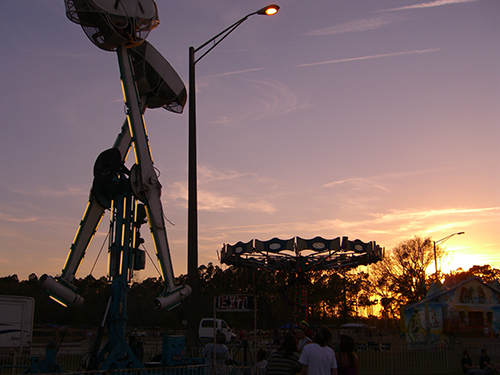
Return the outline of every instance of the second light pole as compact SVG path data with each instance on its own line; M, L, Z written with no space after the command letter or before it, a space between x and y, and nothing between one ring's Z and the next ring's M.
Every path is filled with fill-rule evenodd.
M435 275L436 283L438 280L438 271L437 256L437 252L436 245L440 243L444 242L452 237L456 235L462 235L466 232L458 232L449 235L439 240L435 241L433 241L435 266L436 277Z

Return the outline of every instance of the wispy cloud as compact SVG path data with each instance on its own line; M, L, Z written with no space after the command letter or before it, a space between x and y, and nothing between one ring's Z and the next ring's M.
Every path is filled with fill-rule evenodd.
M227 196L204 190L200 190L198 195L199 209L214 212L233 211L258 212L273 213L276 209L273 204L264 200L250 201L241 199L241 197L235 196Z
M343 59L332 60L320 62L301 64L297 65L297 67L303 67L321 65L339 63L366 60L382 58L389 57L402 56L404 55L419 54L437 52L441 50L441 48L430 48L432 49L415 50L386 54L372 55L360 57Z
M397 210L393 210L383 214L376 214L377 220L379 222L383 222L388 223L398 221L409 221L420 220L438 216L453 215L468 215L472 214L476 215L480 214L489 216L491 214L497 215L500 210L500 207L486 207L484 208L449 208L437 210L431 209L419 209Z
M443 173L444 171L448 171L457 169L457 166L452 168L434 168L409 171L393 172L367 177L354 177L330 182L321 186L326 188L333 187L350 184L361 186L374 187L382 190L391 191L385 187L375 181L380 180L399 179L419 175L437 173Z
M69 58L73 60L84 59L90 58L85 54L81 54L61 51L57 50L53 51L41 50L35 50L28 48L19 48L13 51L2 48L0 48L1 60L8 60L15 61L19 56L23 56L23 58L31 57L34 58L43 58L47 57L56 58Z
M264 110L259 118L269 117L267 116L277 117L301 108L306 108L310 105L306 97L300 103L296 95L288 86L277 80L259 80L254 79L248 81L258 92L258 97L261 98L261 106Z
M34 189L11 189L14 193L25 195L45 197L49 197L58 198L66 196L79 196L88 195L89 193L88 186L86 189L79 187L67 187L63 189L57 190L47 186L41 186Z
M433 168L422 169L418 170L414 170L394 172L387 173L376 176L370 178L383 179L393 179L406 178L410 176L413 176L429 174L441 174L445 172L455 171L461 168L454 166L456 167Z
M281 223L261 224L244 225L236 226L237 225L225 226L214 227L211 229L218 230L225 230L229 229L234 230L249 230L266 228L271 227L271 228L280 227L289 227L292 225L297 225L297 223L295 222L289 222L283 223L279 222Z
M5 221L15 223L24 223L36 221L39 219L35 217L27 217L21 218L23 217L17 217L9 214L1 213L0 211L0 221Z
M436 0L434 1L406 6L388 9L379 11L379 12L388 11L397 11L404 10L419 9L435 7L447 5L460 4L462 3L475 2L480 0Z
M198 167L199 183L202 184L216 182L220 182L239 179L242 178L249 178L254 179L258 177L254 174L248 173L243 173L236 171L231 171L223 172L216 169L210 166L206 165L202 165Z
M241 173L234 171L225 172L219 171L207 165L199 166L198 209L202 211L219 212L238 211L273 213L277 208L266 198L253 194L245 194L246 189L251 190L260 185L267 183L254 174L245 173ZM165 199L178 202L178 204L187 207L187 201L188 193L186 184L178 182L170 185L165 191L163 195ZM253 197L249 200L247 197Z
M216 82L215 80L219 78L231 76L244 75L248 73L265 70L262 68L251 68L249 69L240 70L234 71L224 72L201 77L197 78L196 85L196 89L197 93L201 93L201 91L205 88L215 84Z
M299 100L295 92L286 85L275 79L259 79L257 75L250 77L239 77L240 88L238 92L238 100L235 100L234 92L219 91L224 87L219 80L231 75L235 72L221 74L216 76L205 77L197 90L204 90L219 98L227 98L228 104L231 100L231 105L226 104L223 111L215 112L220 114L212 120L206 122L227 126L235 126L241 124L248 125L264 119L275 118L296 110L309 107L310 103L306 97ZM249 72L252 70L247 70L244 72Z
M369 178L351 178L343 180L335 181L330 183L324 184L323 187L334 187L340 185L349 185L353 188L357 190L365 190L374 188L390 192L391 191L382 185L377 183L373 180Z
M309 36L320 36L335 35L356 32L369 31L381 28L389 25L395 22L402 21L403 19L399 17L385 15L381 16L368 18L346 22L336 25L329 27L314 30L304 33L304 35Z
M209 79L219 77L223 77L227 76L245 74L251 72L261 71L265 69L263 68L250 68L252 69L239 70L237 71L227 72L211 75L205 78Z
M198 208L200 211L219 212L237 211L256 212L271 213L276 210L275 206L270 202L258 197L254 200L245 199L240 196L223 192L216 192L213 190L198 188ZM187 207L187 190L184 184L177 183L169 187L168 192L169 199L178 201L182 205Z

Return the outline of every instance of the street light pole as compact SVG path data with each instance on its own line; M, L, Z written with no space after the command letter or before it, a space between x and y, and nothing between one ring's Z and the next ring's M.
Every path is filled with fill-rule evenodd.
M271 4L245 16L197 48L189 47L189 109L188 114L189 118L188 143L188 227L187 231L188 263L188 285L192 287L191 300L197 299L198 293L198 216L197 193L197 148L196 125L195 74L195 65L239 26L252 15L273 15L277 13L279 9L279 5ZM202 50L213 42L213 44L204 51L200 57L196 58L196 53Z
M195 49L191 46L189 49L189 94L188 101L189 109L188 114L189 118L188 151L188 231L187 229L188 236L187 240L188 254L188 283L191 287L193 292L197 295L198 289L198 223L197 200L197 148L196 125L195 81Z
M462 235L466 233L464 232L458 232L449 235L439 240L435 241L433 241L434 249L435 270L435 274L436 282L438 281L438 273L437 256L436 245L440 243L442 243L454 236L457 235Z
M197 281L198 257L198 226L197 203L197 149L196 126L195 75L195 65L239 26L252 15L273 15L277 13L279 9L279 5L271 4L245 16L197 48L189 47L189 113L188 158L188 283L193 289L192 295L196 295ZM198 59L195 54L213 42L213 45L206 50Z

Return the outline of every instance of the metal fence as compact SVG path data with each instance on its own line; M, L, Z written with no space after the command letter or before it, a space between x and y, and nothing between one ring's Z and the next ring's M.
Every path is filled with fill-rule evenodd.
M478 364L481 349L487 348L490 356L494 362L500 362L500 342L487 341L489 342L471 343L460 345L456 345L432 347L398 347L387 350L370 350L362 351L357 353L360 365L360 369L359 373L365 375L412 375L421 374L432 375L437 374L449 375L462 374L461 361L463 351L467 349L475 365Z
M494 362L500 362L500 340L475 342L460 345L432 347L412 347L404 346L387 348L382 346L369 348L357 352L360 365L360 375L455 375L462 374L461 364L462 352L467 348L473 361L477 366L481 349L487 348L489 355ZM0 375L11 375L20 374L29 368L33 358L43 359L45 354L45 347L34 347L29 350L21 351L10 350L0 351ZM204 365L178 366L166 368L148 368L137 370L130 370L116 371L116 373L150 375L211 375L211 370ZM56 362L65 372L102 375L102 372L83 372L81 364L83 351L76 347L61 347L57 354ZM231 347L231 354L238 364L234 366L227 366L224 375L253 375L252 350L247 353L237 347ZM158 353L158 347L145 347L144 358L147 362ZM198 349L186 353L191 357L200 357ZM250 362L244 362L245 358Z

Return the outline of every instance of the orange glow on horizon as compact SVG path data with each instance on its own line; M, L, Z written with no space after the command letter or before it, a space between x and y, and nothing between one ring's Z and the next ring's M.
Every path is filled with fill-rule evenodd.
M496 256L489 251L485 251L481 252L477 251L471 251L471 248L467 244L446 248L447 256L441 261L438 260L438 268L442 274L448 274L452 271L456 271L460 268L464 271L468 271L471 267L488 265L492 268L500 269L500 261ZM435 266L433 262L426 271L428 275L435 273Z

